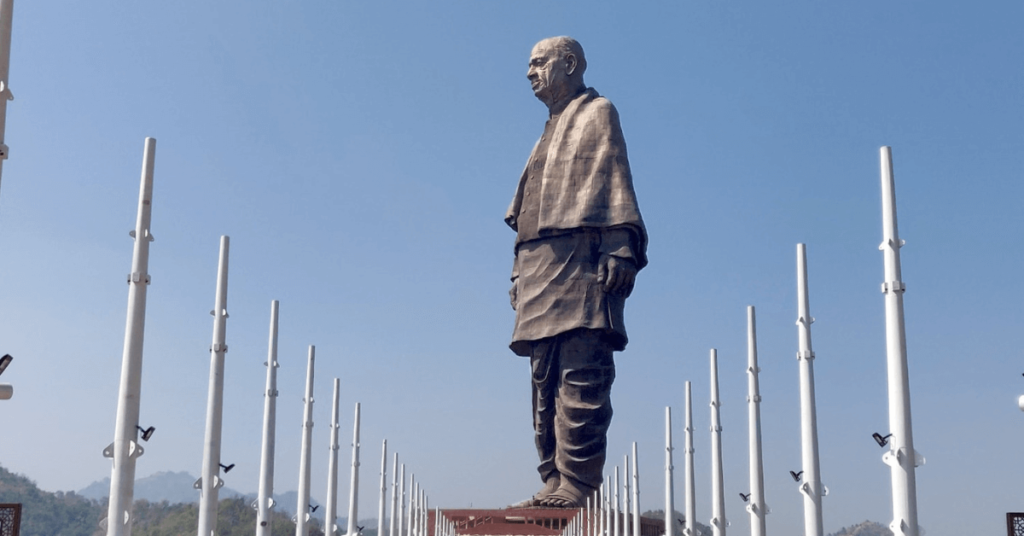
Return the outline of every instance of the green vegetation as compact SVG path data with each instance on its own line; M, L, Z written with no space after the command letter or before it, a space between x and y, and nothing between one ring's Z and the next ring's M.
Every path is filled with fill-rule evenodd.
M106 533L99 527L99 520L107 516L107 503L81 497L73 492L45 492L29 479L0 467L0 503L22 503L21 536L101 536ZM198 506L194 504L170 504L166 502L154 503L140 499L134 503L132 536L176 536L195 533L198 522ZM221 499L218 508L217 536L251 536L255 530L256 512L244 498ZM271 518L273 534L293 534L296 526L284 513L274 512ZM312 518L310 536L324 536L318 520Z
M865 521L856 525L844 528L837 532L828 536L892 536L893 533L885 526L876 522Z
M657 509L655 510L649 510L641 513L641 518L647 518L656 519L660 521L664 521L664 509ZM711 528L697 521L695 522L696 536L710 536L712 532ZM677 521L677 531L679 531L683 526L684 515L677 510L673 509L674 517Z

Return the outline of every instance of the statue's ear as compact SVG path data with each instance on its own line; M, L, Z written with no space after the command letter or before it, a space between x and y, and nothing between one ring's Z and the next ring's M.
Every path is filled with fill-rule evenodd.
M576 70L578 66L578 61L574 54L570 53L565 56L566 75L572 76Z

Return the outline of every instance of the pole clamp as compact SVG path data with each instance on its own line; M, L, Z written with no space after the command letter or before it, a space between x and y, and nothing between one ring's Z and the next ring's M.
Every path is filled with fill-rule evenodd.
M883 282L881 285L881 293L887 293L891 291L896 292L905 292L906 288L905 283L901 281L893 281L889 282Z
M815 353L812 351L801 351L797 353L797 359L800 360L804 359L809 360L813 360L815 357Z
M148 286L151 282L151 278L149 274L138 272L134 272L127 275L127 284L145 282Z

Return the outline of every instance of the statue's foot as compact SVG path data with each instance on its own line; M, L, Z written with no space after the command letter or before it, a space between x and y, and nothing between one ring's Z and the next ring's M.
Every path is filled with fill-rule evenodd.
M556 490L540 501L540 506L560 508L575 508L585 506L587 497L592 494L595 488L586 485L570 477L564 477Z
M531 498L509 506L509 508L524 508L541 506L542 501L557 490L560 485L560 479L557 473L555 473L546 480L544 487Z

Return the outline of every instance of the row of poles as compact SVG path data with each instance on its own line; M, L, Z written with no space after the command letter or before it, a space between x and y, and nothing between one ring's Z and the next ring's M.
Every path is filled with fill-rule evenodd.
M603 484L587 499L585 508L581 508L568 522L562 532L562 536L641 536L640 499L640 485L638 465L637 442L632 443L632 457L628 454L624 456L622 470L622 480L619 479L620 467L616 465L610 474L606 475Z
M151 280L148 270L150 244L154 239L150 230L156 139L145 138L136 226L129 234L134 240L132 268L127 278L129 286L128 308L114 441L102 452L113 462L107 517L101 522L108 536L131 536L136 459L145 452L138 439L148 440L154 428L143 429L139 424L141 377L147 290ZM202 471L194 486L200 493L197 536L213 536L216 532L219 489L225 484L220 473L234 467L221 464L221 443L225 354L229 351L226 345L229 237L221 236L213 324L210 373ZM256 536L271 536L271 511L275 504L273 497L276 420L279 301L271 302L271 313L260 471L258 494L253 506L257 511ZM401 464L401 480L396 452L389 536L427 536L428 498L413 474L410 478L409 504L406 510L405 465ZM307 536L309 528L312 428L315 346L310 346L308 352L300 458L299 487L295 520L297 536ZM337 501L339 410L340 379L333 380L333 402L328 467L328 485L325 515L325 534L336 534ZM362 530L357 524L358 512L360 404L356 402L353 432L350 492L346 535L355 536ZM378 534L384 535L387 446L386 438L382 447ZM454 525L435 528L454 533Z
M883 253L885 279L880 288L885 296L887 375L890 433L886 436L874 435L881 446L890 445L881 460L891 468L893 519L888 527L895 536L915 536L919 535L915 469L926 461L913 447L909 383L903 305L904 284L901 275L900 248L906 243L899 238L896 212L895 189L891 148L880 148L883 225L883 241L879 248ZM821 482L818 442L811 328L814 319L810 314L806 252L805 244L797 244L798 352L800 387L802 471L790 473L798 483L804 506L804 536L823 536L822 499L829 491ZM765 536L768 508L765 503L758 373L755 308L748 306L748 401L750 495L741 495L748 504L752 536ZM717 353L713 348L710 352L711 394L712 516L710 524L713 536L725 536L728 524L725 518ZM686 382L685 475L686 491L683 536L696 536L693 431L690 382ZM674 534L673 503L671 409L666 407L666 488L665 523L667 536Z

